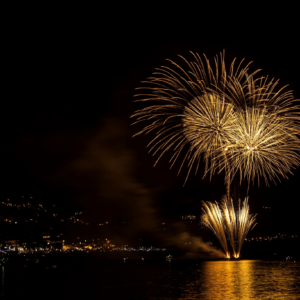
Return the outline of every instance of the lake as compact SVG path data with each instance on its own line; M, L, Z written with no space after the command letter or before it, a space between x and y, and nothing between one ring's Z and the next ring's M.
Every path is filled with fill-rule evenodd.
M1 266L0 299L90 299L222 299L300 299L300 262L284 261L240 260L218 261L194 261L176 260L168 261L161 259L129 260L125 262L121 260L104 260L86 261L82 259L70 261L67 257L64 262L58 263L57 267L33 266Z

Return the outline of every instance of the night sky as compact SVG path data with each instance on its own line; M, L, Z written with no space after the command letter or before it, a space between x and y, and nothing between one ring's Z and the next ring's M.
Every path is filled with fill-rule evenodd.
M72 10L65 10L55 14L43 13L23 16L21 11L12 15L10 20L5 26L5 36L2 75L1 134L2 138L1 157L1 169L2 175L1 198L22 194L38 197L44 203L59 203L62 207L79 208L85 210L89 219L96 222L120 222L125 220L133 224L132 237L155 234L158 224L167 220L179 221L180 215L191 214L199 217L201 200L218 201L225 192L222 174L213 178L202 180L203 170L190 177L184 188L183 184L187 167L177 177L178 165L169 171L170 152L153 168L156 159L147 153L146 145L150 140L150 136L131 137L143 127L137 125L131 127L130 115L142 105L133 102L136 88L160 66L169 64L165 58L181 63L180 55L192 59L189 51L206 54L210 60L225 49L227 67L235 56L238 62L245 57L245 63L253 61L249 70L262 69L260 75L280 79L280 88L288 83L296 98L300 98L300 72L298 25L292 7L285 10L277 8L250 8L237 14L224 15L221 7L216 14L215 9L203 7L175 8L152 7L149 3L137 8L128 4L101 8L72 15ZM262 183L259 189L256 182L250 189L250 208L253 213L261 213L261 206L272 206L272 214L267 218L258 217L256 234L267 232L266 228L275 232L299 233L298 213L300 168L290 178L268 188ZM199 230L199 236L211 236L207 230ZM181 229L173 229L179 234Z

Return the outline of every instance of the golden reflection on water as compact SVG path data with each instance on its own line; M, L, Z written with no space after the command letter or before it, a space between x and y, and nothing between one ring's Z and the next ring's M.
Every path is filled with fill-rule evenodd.
M182 299L186 299L198 297L201 299L288 299L300 299L299 289L300 279L299 265L288 262L272 262L244 260L229 260L227 261L213 261L205 262L199 265L199 269L195 270L194 282L190 282L185 286Z
M219 261L217 262L206 262L203 267L204 267L204 282L203 286L204 294L208 297L212 299L221 299L220 296L228 297L226 299L234 299L238 296L239 300L241 294L246 299L250 297L253 293L253 278L251 270L251 261Z

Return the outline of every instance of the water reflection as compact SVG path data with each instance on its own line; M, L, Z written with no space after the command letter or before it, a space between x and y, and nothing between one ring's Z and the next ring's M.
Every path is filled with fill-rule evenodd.
M10 266L0 267L0 299L55 299L128 299L132 300L151 299L229 299L287 299L291 300L300 299L300 262L278 261L252 261L238 260L202 262L198 261L186 261L144 260L128 260L125 265L123 260L100 261L92 264L86 264L84 260L78 260L71 264L60 265L54 269L47 269L41 266L34 266L30 268L25 268Z
M299 265L287 262L274 262L237 260L235 261L228 261L206 262L199 265L195 271L192 282L187 283L183 288L182 298L193 298L198 296L202 299L250 299L255 298L259 299L263 298L272 299L300 299L299 289L300 279Z
M203 266L204 275L203 292L205 295L214 299L219 299L220 297L230 299L234 299L237 295L239 299L242 295L246 299L253 295L253 275L251 271L252 266L251 261L221 261L217 262L205 262Z

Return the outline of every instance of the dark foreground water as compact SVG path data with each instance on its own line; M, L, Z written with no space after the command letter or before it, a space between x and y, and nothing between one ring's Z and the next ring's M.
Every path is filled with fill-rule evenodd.
M174 260L170 262L162 260L129 260L125 263L121 260L106 260L84 263L75 260L59 264L54 268L42 266L0 266L0 299L300 299L300 262L282 261L253 261L249 260L233 261L186 261Z

